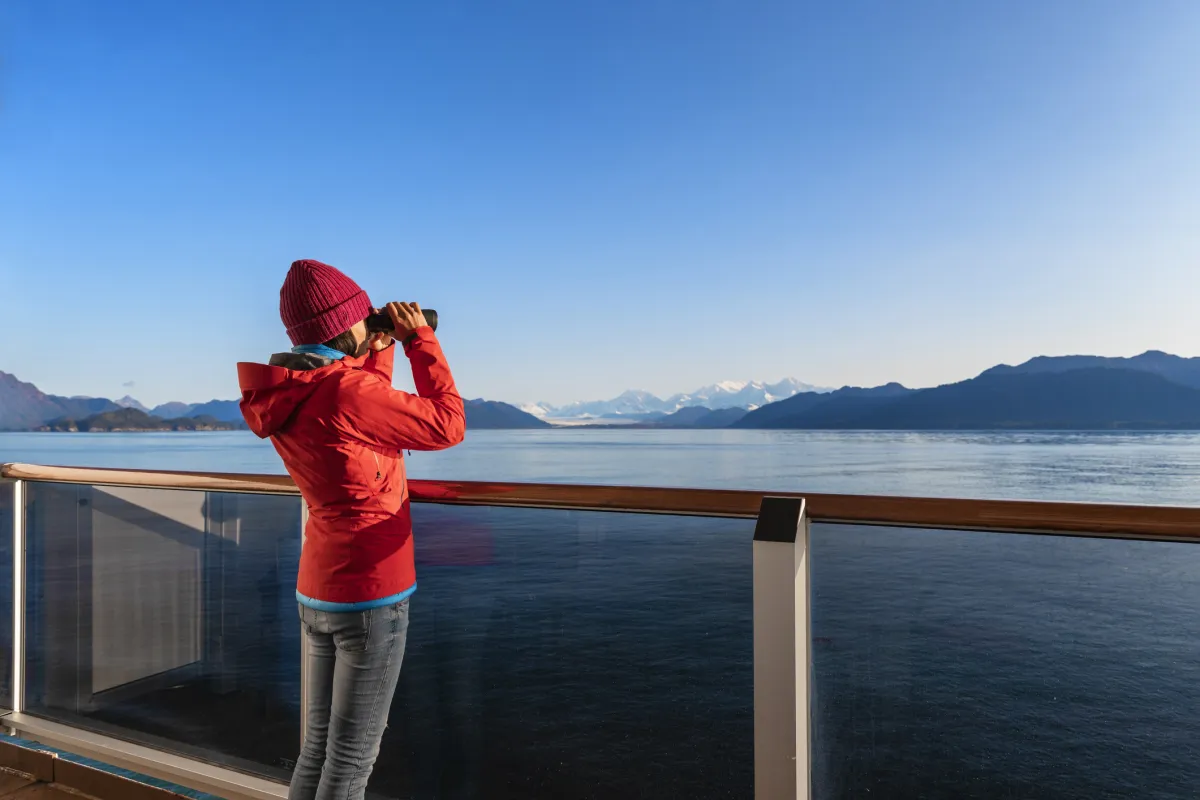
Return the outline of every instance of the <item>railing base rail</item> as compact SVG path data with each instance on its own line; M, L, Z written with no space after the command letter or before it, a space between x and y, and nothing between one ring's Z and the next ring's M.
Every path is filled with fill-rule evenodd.
M21 713L12 713L0 719L6 727L16 735L108 764L232 800L279 800L287 798L287 785L197 760Z

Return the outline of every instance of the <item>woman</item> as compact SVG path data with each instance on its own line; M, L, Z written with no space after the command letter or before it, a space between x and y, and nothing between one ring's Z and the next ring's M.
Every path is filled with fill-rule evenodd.
M307 716L304 743L291 783L289 800L350 800L364 797L399 676L407 632L409 598L416 589L410 510L402 450L440 450L462 442L465 426L464 406L436 338L417 304L391 303L386 307L395 327L394 334L368 334L364 319L374 311L365 292L339 270L315 260L294 261L281 290L280 314L294 348L271 357L269 364L238 364L242 412L252 432L271 440L301 492L309 512L298 576L297 599L308 646L306 665ZM391 388L395 337L410 360L417 396Z

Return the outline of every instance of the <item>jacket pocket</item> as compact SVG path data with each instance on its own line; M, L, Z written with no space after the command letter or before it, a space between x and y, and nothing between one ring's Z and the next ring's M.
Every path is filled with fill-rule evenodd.
M386 458L371 448L363 445L357 445L347 454L351 469L351 481L358 484L354 488L366 498L375 498L380 494L386 478Z

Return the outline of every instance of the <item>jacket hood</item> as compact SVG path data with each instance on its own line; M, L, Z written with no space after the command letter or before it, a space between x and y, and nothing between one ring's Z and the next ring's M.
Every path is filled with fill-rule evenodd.
M259 438L267 438L282 429L301 405L314 393L321 382L347 366L341 362L312 354L279 353L272 356L269 364L242 362L238 364L238 375L242 398L239 405L248 426Z

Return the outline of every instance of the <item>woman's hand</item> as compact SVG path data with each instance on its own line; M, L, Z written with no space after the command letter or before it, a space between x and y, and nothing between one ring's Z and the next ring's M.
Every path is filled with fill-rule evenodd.
M418 303L404 303L392 302L387 305L387 310L392 319L394 326L393 336L397 339L403 341L417 329L428 325Z
M376 352L380 352L390 347L393 342L393 338L390 332L372 332L368 331L366 335L366 344L370 351ZM372 307L372 314L379 314L383 310Z
M368 347L375 352L379 352L384 350L391 346L393 342L393 338L391 334L384 332L376 332L370 334L368 340Z

